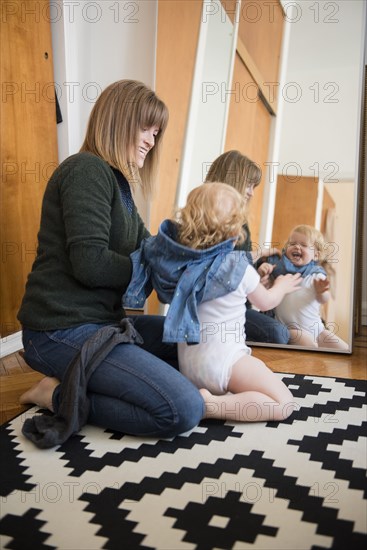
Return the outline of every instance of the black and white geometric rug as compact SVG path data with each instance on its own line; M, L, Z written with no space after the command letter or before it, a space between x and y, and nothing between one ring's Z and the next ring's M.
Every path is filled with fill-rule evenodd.
M33 549L87 550L104 548L124 550L143 549L187 550L242 549L314 550L330 548L353 550L367 548L366 459L367 442L366 381L286 374L279 375L289 386L300 407L286 422L250 423L246 424L216 421L204 422L191 432L171 440L155 440L132 437L88 426L62 446L49 450L40 450L22 436L21 427L26 415L36 414L34 408L3 426L0 439L2 463L0 547L22 550Z

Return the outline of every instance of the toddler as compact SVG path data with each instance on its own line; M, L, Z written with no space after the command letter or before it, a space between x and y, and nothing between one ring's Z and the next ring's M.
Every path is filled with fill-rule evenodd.
M325 259L325 244L323 236L316 228L308 225L299 225L293 228L285 245L281 258L274 256L269 257L266 263L260 266L259 271L262 275L269 274L276 281L278 276L288 273L301 273L302 279L299 292L284 297L280 304L275 307L275 317L287 326L290 332L290 344L312 347L322 347L345 351L349 349L347 344L334 333L326 328L320 314L320 306L330 300L330 285L322 265Z
M177 212L175 220L165 220L161 225L157 236L146 239L139 250L132 254L133 270L132 280L124 297L124 302L127 307L141 306L153 287L162 303L171 303L165 321L163 341L178 342L179 368L200 390L206 404L206 417L247 421L282 420L289 416L296 406L291 393L283 382L259 359L252 357L250 348L246 345L245 324L246 309L245 304L247 297L261 310L271 309L281 302L285 295L296 291L300 280L300 274L279 276L270 290L261 285L259 275L249 263L245 253L234 249L236 243L243 240L243 223L246 204L244 198L232 186L215 182L210 185L202 185L192 190L188 196L186 205Z

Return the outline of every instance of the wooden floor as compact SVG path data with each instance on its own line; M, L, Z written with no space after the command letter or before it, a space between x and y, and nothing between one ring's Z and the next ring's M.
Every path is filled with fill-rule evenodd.
M367 327L363 326L361 335L355 338L352 354L341 354L291 350L262 347L253 347L253 355L262 360L275 372L294 373L356 379L367 379ZM25 362L19 353L15 353L2 358L0 365L0 423L7 421L28 408L19 405L19 396L42 378L40 374L32 370Z

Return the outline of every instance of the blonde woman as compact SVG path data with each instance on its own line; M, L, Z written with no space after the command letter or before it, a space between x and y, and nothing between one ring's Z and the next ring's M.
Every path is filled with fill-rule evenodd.
M44 195L37 256L27 282L24 298L18 315L23 327L23 342L27 363L47 376L22 396L21 403L35 403L54 412L59 424L68 424L59 438L46 440L36 417L25 434L39 446L51 446L79 429L85 421L104 427L135 435L171 437L195 427L204 413L203 399L197 389L171 365L177 366L177 350L175 345L162 344L163 317L137 316L133 327L126 321L122 303L122 296L130 282L132 271L130 255L149 234L134 205L133 192L138 185L147 195L153 186L161 142L168 120L168 112L164 103L143 83L131 80L122 80L109 85L97 100L91 113L84 142L79 153L68 158L57 168L49 181ZM78 416L75 420L73 395L78 402ZM106 349L106 341L110 345L114 338L116 345ZM73 384L77 384L78 396L73 394Z
M314 227L307 225L298 225L292 229L288 238L281 259L277 256L269 257L267 262L262 264L259 269L261 273L270 276L274 279L287 273L301 273L302 279L299 292L293 295L284 297L282 301L275 309L276 318L288 326L290 333L290 343L310 347L322 347L348 351L348 345L333 332L327 329L320 315L320 306L330 299L330 285L323 267L326 247L322 233Z
M236 150L231 150L224 153L215 159L211 165L205 180L206 184L217 181L225 183L235 188L241 195L244 199L246 204L246 217L250 208L252 198L257 187L260 183L262 174L260 167L246 156ZM250 342L259 342L281 344L288 344L290 335L286 326L278 320L269 315L267 315L252 308L250 303L247 301L246 331L247 337ZM247 236L242 244L236 247L249 253L249 257L256 267L257 260L279 252L274 248L262 248L261 252L258 250L253 250L250 229L246 221L244 219L243 228ZM262 278L262 283L265 285L269 282L266 273Z
M261 361L251 356L251 350L246 344L245 324L247 296L259 309L269 309L279 303L285 295L297 290L299 275L287 275L278 279L269 291L261 284L259 275L249 262L244 252L234 250L234 246L244 240L243 227L246 205L244 197L231 186L221 183L213 183L195 188L189 193L186 205L178 211L175 220L165 220L161 225L157 236L143 241L140 249L132 254L133 276L124 298L126 305L141 305L154 287L161 301L169 304L164 330L164 341L178 343L179 368L200 390L206 404L206 417L246 421L282 420L291 414L295 406L291 393L280 379Z

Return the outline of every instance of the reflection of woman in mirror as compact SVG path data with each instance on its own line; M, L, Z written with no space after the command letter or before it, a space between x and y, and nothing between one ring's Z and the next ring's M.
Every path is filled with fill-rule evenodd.
M261 169L257 164L238 151L231 150L220 155L212 164L206 177L205 183L218 181L229 184L236 189L244 198L247 204L247 212L255 189L260 184L261 176ZM276 319L252 308L250 303L247 301L246 326L246 333L248 341L281 344L287 344L289 340L289 332L286 326ZM253 262L259 259L259 253L252 250L251 234L248 224L244 221L243 229L247 236L244 242L237 248L251 253L250 258ZM263 248L261 254L262 258L277 253L277 250L272 248ZM269 276L265 274L261 281L266 286Z
M287 273L301 273L302 281L300 290L291 297L285 297L275 309L276 318L288 326L290 333L290 344L296 344L301 346L331 348L345 351L349 349L347 344L334 333L326 328L320 316L320 306L328 301L330 297L330 285L323 264L325 260L325 244L323 236L316 228L306 225L299 225L292 230L285 245L282 257L270 256L267 261L259 267L259 274L271 276L272 280Z

